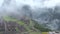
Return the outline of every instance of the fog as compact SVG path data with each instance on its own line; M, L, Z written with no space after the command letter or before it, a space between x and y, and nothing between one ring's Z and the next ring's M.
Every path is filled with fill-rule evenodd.
M15 13L15 17L17 14L17 17L20 17L25 15L25 12L27 16L31 17L30 15L32 14L32 19L33 19L39 22L40 23L46 24L47 23L51 23L46 25L48 25L48 28L55 29L59 28L58 27L58 23L57 25L55 21L57 20L57 23L60 19L57 18L60 16L59 14L58 17L57 17L53 19L51 14L54 14L55 16L54 12L55 11L55 12L60 13L59 11L60 11L58 7L57 9L59 10L54 11L56 10L54 9L58 6L60 6L59 3L60 5L60 0L0 0L0 15L11 15L9 14L14 15ZM26 9L23 7L25 7L28 6ZM25 9L27 11L24 11ZM47 21L44 20L47 19ZM51 11L50 12L50 10L51 10ZM57 11L58 11L59 12L57 12ZM33 13L31 13L31 12L32 12ZM54 17L54 16L53 15L53 17ZM50 20L50 21L49 22L49 20ZM60 22L59 21L59 23L60 23ZM55 26L56 26L56 27L55 28Z
M17 3L15 3L18 7L19 6L22 4L27 4L33 7L53 7L60 3L60 0L12 0L10 1L14 3L15 1ZM0 6L3 4L4 0L0 0ZM6 1L7 0L5 0L5 1Z

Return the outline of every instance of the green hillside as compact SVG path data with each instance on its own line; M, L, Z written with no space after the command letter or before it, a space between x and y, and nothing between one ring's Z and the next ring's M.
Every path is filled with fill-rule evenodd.
M17 27L15 28L17 32L21 32L23 34L24 33L35 34L40 34L40 31L38 29L34 28L34 24L32 20L30 18L28 24L26 24L23 20L19 20L14 18L12 18L8 16L4 17L4 20L8 22L11 21L13 22L11 23L15 22L20 26L22 26L24 28L22 29L26 31L19 31L21 30Z
M21 34L25 34L23 33L30 34L41 34L43 32L47 32L52 30L49 29L44 27L43 25L39 24L35 21L31 19L26 20L22 19L24 20L18 20L18 19L7 16L3 17L3 18L7 23L11 23L12 21L12 24L16 24L15 23L18 25L14 25L17 33L18 32ZM13 26L12 28L14 29Z

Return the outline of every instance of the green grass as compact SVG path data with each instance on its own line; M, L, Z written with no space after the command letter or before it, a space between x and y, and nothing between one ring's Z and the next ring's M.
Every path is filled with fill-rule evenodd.
M26 33L33 34L40 34L40 32L22 32L22 34Z
M17 21L17 19L14 19L8 16L2 17L5 19L3 20L10 21Z
M19 30L16 26L16 31L19 32Z
M29 26L25 25L24 26L28 32L29 30L30 32L30 30Z
M24 25L24 22L22 21L18 21L16 22L20 25Z
M3 20L8 21L14 21L18 23L20 25L24 25L24 22L22 21L20 21L16 19L14 19L10 17L7 16L3 18L5 19Z
M33 31L29 28L33 27L33 21L30 20L30 24L27 26L28 25L24 25L24 26L28 31L29 32Z
M30 25L28 26L22 21L20 21L16 19L14 19L10 17L6 16L5 18L4 16L4 20L9 21L14 21L18 23L20 25L24 25L25 28L29 31L31 31L29 27L29 26L33 25L31 19L30 21Z
M32 20L30 20L30 26L34 26L34 24Z
M32 32L29 34L40 34L40 32Z
M42 34L48 34L48 32L42 32Z

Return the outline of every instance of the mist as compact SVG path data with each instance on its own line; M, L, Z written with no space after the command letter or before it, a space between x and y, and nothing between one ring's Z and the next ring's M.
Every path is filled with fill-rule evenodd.
M0 13L1 11L7 13L5 14L9 13L8 14L11 12L15 13L16 12L17 14L18 11L16 10L20 10L21 12L21 8L25 5L29 5L34 13L35 12L36 12L35 8L36 9L38 10L40 8L53 8L58 4L60 3L59 0L0 0L1 1L0 4L0 9L1 9ZM40 12L45 12L47 11L36 11L38 12L42 13ZM46 9L44 9L44 10L45 10Z
M46 24L48 28L51 28L52 30L55 30L58 29L58 24L56 22L60 23L59 21L60 21L60 19L57 18L60 16L58 13L60 13L59 10L57 10L55 9L57 6L60 7L59 3L60 4L60 0L0 0L0 15L5 16L5 15L14 15L15 18L17 14L18 20L21 17L25 15L25 12L27 16L31 18L31 14L32 14L32 19L34 19L35 20L38 21L39 24ZM53 17L54 17L55 15L58 14L58 17L52 18L52 14L53 14ZM54 13L54 10L56 12L56 14ZM59 8L56 8L59 9ZM55 21L57 21L55 22ZM47 24L47 23L49 23ZM25 7L25 8L24 7ZM27 7L27 8L26 8ZM25 11L26 10L26 11ZM55 10L56 10L56 11ZM58 11L58 12L57 12ZM56 27L55 27L56 26Z

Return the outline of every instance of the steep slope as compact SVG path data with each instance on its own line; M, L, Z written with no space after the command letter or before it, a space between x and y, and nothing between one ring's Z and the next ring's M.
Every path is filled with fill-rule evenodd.
M60 6L56 6L54 9L50 8L46 9L49 11L45 12L42 13L38 16L37 21L39 21L39 23L41 23L48 27L49 28L53 30L60 30L60 24L59 26L60 22Z
M5 25L6 23L6 27L8 27L7 30L8 31L12 30L16 33L25 34L23 33L30 34L40 34L41 33L38 29L34 28L35 23L30 19L26 20L23 19L22 21L22 19L20 20L13 18L12 18L8 16L4 17L3 16L4 21L6 21ZM10 25L10 26L9 27L9 25ZM10 29L9 30L9 28L10 28ZM14 29L15 29L15 30L14 31Z

